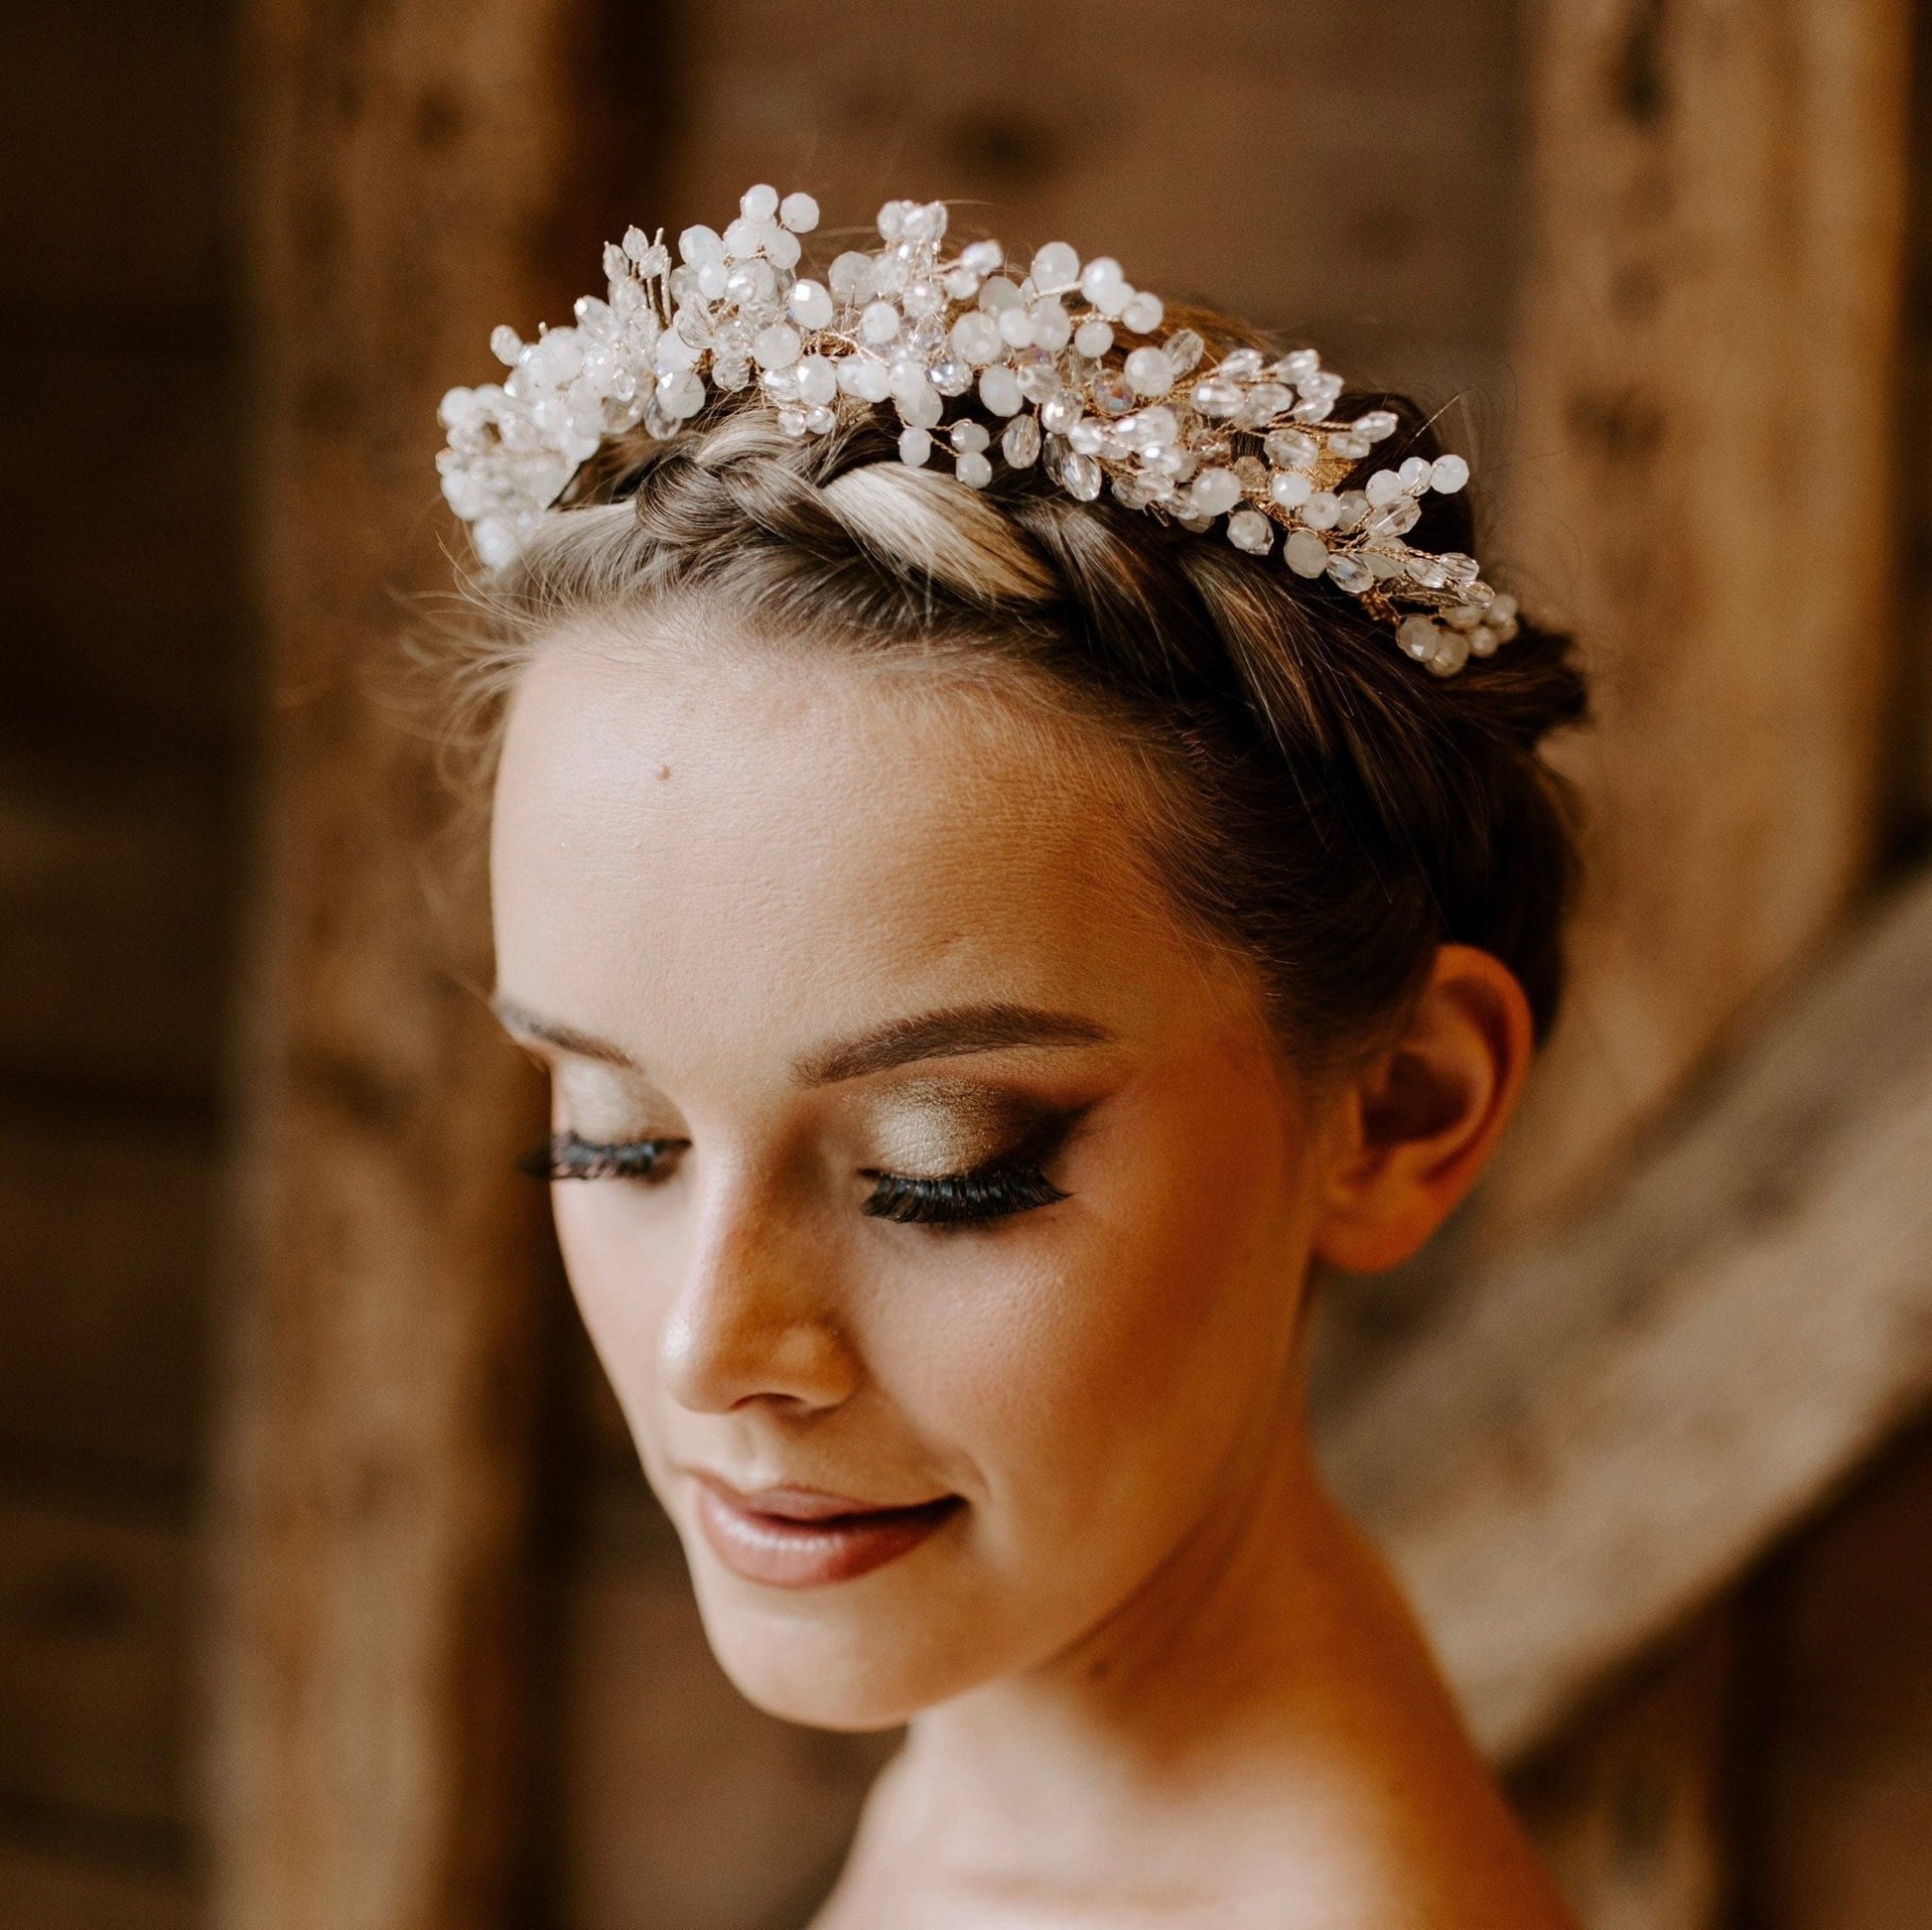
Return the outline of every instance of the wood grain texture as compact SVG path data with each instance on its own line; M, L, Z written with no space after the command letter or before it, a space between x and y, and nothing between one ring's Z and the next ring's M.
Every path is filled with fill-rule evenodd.
M1419 1336L1328 1429L1322 1451L1340 1495L1383 1540L1432 1632L1483 1744L1504 1759L1543 1739L1586 1694L1724 1585L1851 1472L1932 1394L1932 882L1923 878L1861 929L1676 1123L1587 1210L1499 1262L1442 1320Z
M272 697L240 1185L243 1213L217 1559L226 1596L216 1655L212 1921L228 1930L452 1930L502 1920L516 1805L516 1603L528 1481L541 1196L509 1172L540 1119L532 1075L498 1039L484 1009L488 967L478 891L441 884L433 849L449 809L424 745L384 694L415 594L448 590L450 526L435 497L436 401L450 383L486 377L489 326L559 311L546 271L573 161L566 69L577 22L565 0L413 1L372 9L321 0L258 0L245 11L259 519L253 537Z
M1512 582L1582 630L1596 673L1598 724L1564 753L1590 805L1590 885L1579 923L1571 1004L1486 1197L1498 1238L1575 1184L1699 1060L1754 993L1832 925L1869 870L1875 836L1893 529L1883 504L1891 481L1903 214L1909 11L1906 0L1541 0L1531 77L1535 245L1523 293L1518 367L1522 404L1507 527Z
M1734 1740L1732 1616L1721 1609L1701 1625L1688 1642L1657 1660L1553 1754L1517 1780L1511 1794L1548 1866L1585 1930L1722 1930L1732 1895L1729 1774Z
M1761 1622L1761 1689L1746 1774L1745 1898L1748 1922L1765 1930L1887 1930L1924 1921L1932 1894L1932 1433L1921 1427L1898 1453L1871 1473L1831 1518L1786 1553L1752 1595Z

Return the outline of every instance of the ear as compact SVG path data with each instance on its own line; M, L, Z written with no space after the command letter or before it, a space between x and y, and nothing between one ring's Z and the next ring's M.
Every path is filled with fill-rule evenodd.
M1346 1272L1369 1272L1393 1266L1417 1251L1473 1186L1517 1101L1533 1050L1533 1022L1523 988L1505 965L1488 953L1461 944L1441 947L1404 1035L1346 1087L1331 1120L1322 1206L1313 1241L1315 1255Z

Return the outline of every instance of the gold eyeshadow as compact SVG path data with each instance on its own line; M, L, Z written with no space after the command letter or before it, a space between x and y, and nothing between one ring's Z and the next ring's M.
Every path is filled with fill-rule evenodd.
M1029 1143L1057 1111L1032 1096L958 1080L926 1079L903 1083L878 1095L870 1104L871 1128L867 1136L868 1168L910 1176L941 1176L968 1172L998 1162Z

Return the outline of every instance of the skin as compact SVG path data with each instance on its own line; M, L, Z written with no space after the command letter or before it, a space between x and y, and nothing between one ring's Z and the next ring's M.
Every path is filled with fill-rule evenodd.
M625 631L589 621L547 640L513 698L495 795L492 860L500 1012L552 1068L556 1127L606 1144L657 1137L682 1147L653 1177L559 1181L555 1213L572 1286L658 1495L683 1539L711 1645L744 1694L781 1717L838 1729L911 1723L818 1929L1188 1925L1557 1930L1569 1922L1468 1744L1411 1617L1374 1556L1327 1500L1311 1468L1296 1370L1310 1267L1384 1268L1417 1249L1475 1180L1514 1103L1531 1048L1524 995L1496 959L1446 946L1404 1037L1367 1067L1313 1086L1287 1063L1259 1014L1251 973L1180 922L1145 863L1135 771L1100 732L1028 694L694 620ZM737 1485L805 1484L886 1508L959 1496L945 1522L909 1553L852 1581L782 1589L732 1572L701 1532L699 1472ZM1042 1169L1065 1198L977 1226L907 1225L866 1214L877 1171L935 1175L985 1163L1041 1117L1078 1116ZM1057 1015L1059 1034L1016 1043L985 1024L890 1041L908 1020L994 1008Z

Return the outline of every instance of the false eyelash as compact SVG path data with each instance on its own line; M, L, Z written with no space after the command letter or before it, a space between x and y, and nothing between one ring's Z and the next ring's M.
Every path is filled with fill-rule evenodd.
M687 1141L667 1138L612 1143L592 1142L570 1131L551 1135L517 1164L520 1170L534 1177L550 1181L570 1179L653 1178L671 1156L689 1146Z
M1009 1217L1067 1198L1068 1194L1048 1180L1035 1165L1006 1165L938 1177L913 1177L883 1172L871 1175L877 1182L863 1209L867 1214L904 1224L957 1225Z

